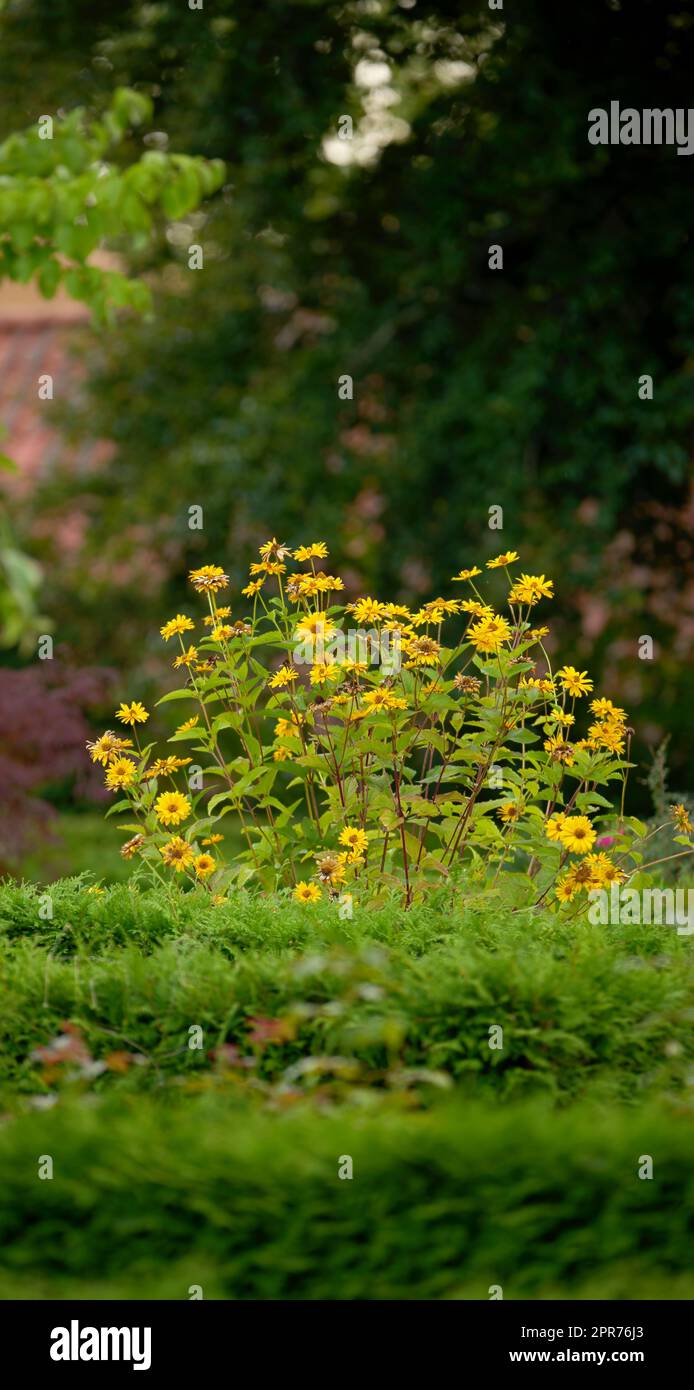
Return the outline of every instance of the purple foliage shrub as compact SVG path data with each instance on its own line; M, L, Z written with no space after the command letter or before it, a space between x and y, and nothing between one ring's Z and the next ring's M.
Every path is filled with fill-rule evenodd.
M62 661L49 660L23 670L0 669L0 870L10 869L37 836L49 836L54 810L41 793L69 781L76 797L100 801L105 796L96 771L85 754L85 743L91 732L87 716L90 711L101 712L112 690L113 673L103 668L76 669Z

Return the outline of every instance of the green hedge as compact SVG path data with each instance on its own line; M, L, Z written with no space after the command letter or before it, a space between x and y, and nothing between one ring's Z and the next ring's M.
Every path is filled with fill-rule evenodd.
M175 938L157 944L162 902L154 895L128 895L120 888L104 899L73 893L77 910L98 913L80 923L81 939L66 959L33 938L26 924L4 911L6 935L0 942L0 1082L6 1104L12 1090L37 1092L43 1088L31 1050L49 1041L66 1019L80 1026L96 1058L119 1048L143 1052L152 1065L132 1073L128 1085L160 1085L163 1079L210 1070L208 1051L226 1040L247 1051L251 1017L291 1017L296 1036L257 1052L259 1075L275 1079L300 1058L337 1054L360 1061L360 1082L381 1085L384 1070L398 1066L443 1070L471 1091L483 1088L505 1096L542 1087L558 1097L579 1095L586 1087L629 1101L687 1090L694 1058L692 945L670 928L634 927L611 932L582 922L562 924L548 912L530 920L493 910L446 920L432 912L366 914L344 924L328 908L316 914L274 899L261 906L250 897L212 913L204 904ZM133 946L113 945L113 932L121 932L126 900L134 917ZM192 1024L204 1028L204 1049L190 1051L187 1032ZM503 1049L489 1048L489 1029L496 1024L504 1028ZM122 1083L109 1074L97 1084L109 1088ZM144 954L139 937L154 922ZM50 924L56 933L68 931L67 920Z
M271 1299L488 1298L490 1285L501 1284L506 1298L537 1297L539 1291L568 1296L580 1288L610 1287L625 1298L646 1287L654 1297L689 1297L694 1194L690 1114L651 1107L618 1115L582 1104L560 1114L536 1102L491 1109L449 1100L424 1113L352 1108L321 1115L303 1106L287 1114L260 1114L233 1100L204 1098L173 1107L140 1095L123 1104L62 1105L6 1125L0 1134L0 1240L3 1288L37 1283L50 1297L77 1288L128 1287L130 1296L186 1296L189 1284L208 1284L206 1296ZM638 1164L645 1153L653 1157L654 1179L639 1180ZM53 1157L53 1180L37 1178L39 1155ZM337 1167L346 1154L353 1161L353 1180L339 1180Z
M210 896L202 890L184 893L137 889L133 884L114 885L95 896L84 879L63 879L45 888L11 880L0 883L0 942L32 941L59 957L70 957L79 951L95 955L123 945L136 946L144 955L172 937L210 944L232 958L256 949L281 954L326 944L371 941L394 946L414 958L445 942L464 940L485 950L534 948L561 958L611 945L621 954L667 955L669 959L691 954L694 938L680 937L675 928L653 925L591 926L580 915L563 920L547 910L513 909L494 892L474 897L462 888L451 909L449 891L432 894L428 901L405 912L398 901L378 908L361 909L357 902L352 919L340 920L337 909L326 901L307 907L293 902L290 896L266 896L239 891L220 906L210 906ZM52 917L45 921L40 914L45 893L50 894Z

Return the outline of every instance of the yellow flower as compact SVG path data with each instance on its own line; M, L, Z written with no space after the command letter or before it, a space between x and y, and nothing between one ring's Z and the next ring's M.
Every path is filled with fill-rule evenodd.
M313 578L316 592L327 592L340 591L344 589L344 584L341 578L334 576L327 575L322 571L313 576L300 576L298 577Z
M270 679L268 683L271 689L277 689L282 688L296 680L298 675L297 671L289 664L284 664L278 670Z
M138 833L122 845L120 851L121 857L127 860L131 858L141 849L145 842L145 837L143 833Z
M136 765L128 758L123 757L114 759L109 765L105 780L107 787L112 790L125 788L132 785L136 778Z
M558 678L569 695L576 697L589 693L593 688L593 682L588 677L586 671L580 672L570 664L561 668L557 673Z
M336 680L340 678L341 674L341 667L333 660L320 663L316 663L311 667L309 680L311 685L318 685L330 680Z
M365 831L357 827L346 827L339 835L339 843L347 847L350 852L354 854L361 855L365 853L368 847L368 838Z
M275 728L275 738L300 738L300 729L296 716L293 712L290 719L281 718L276 721ZM300 723L304 722L303 716L300 716Z
M273 760L276 762L280 762L288 760L293 756L290 749L283 745L280 745L273 750Z
M427 636L421 636L405 640L403 647L408 659L406 665L410 667L427 666L437 666L441 648L434 639Z
M227 624L221 623L214 627L211 635L213 640L220 643L230 639L234 635L234 631L233 627Z
M116 717L126 724L133 726L137 723L145 723L150 716L141 702L135 701L128 705L122 702L116 713Z
M232 612L231 607L225 606L214 609L214 613L204 617L203 621L204 625L211 627L215 626L217 622L222 620L230 616Z
M317 874L321 883L325 883L332 889L341 884L345 881L345 866L348 856L344 854L338 854L332 851L327 851L316 856Z
M358 624L368 624L381 620L387 616L387 605L380 602L370 597L366 597L348 605L346 611L352 613Z
M524 675L519 679L519 689L528 689L541 691L543 693L552 695L555 694L555 687L553 681L545 678L528 677Z
M477 567L473 567L468 569L462 569L457 575L453 577L452 582L461 582L469 580L481 574L483 572Z
M160 630L161 636L167 641L173 636L194 628L194 623L188 616L181 614L177 614L176 617L168 621Z
M365 693L364 698L365 713L381 710L386 710L390 711L407 708L407 700L401 697L394 696L388 688L376 688Z
M553 581L545 579L544 575L537 576L523 574L516 580L508 597L509 603L526 603L532 605L536 604L542 598L553 598Z
M550 755L553 761L568 766L572 766L574 762L574 750L572 745L564 739L563 734L554 734L544 741L543 747Z
M313 543L307 546L300 547L293 552L294 558L299 562L303 562L315 558L324 559L328 557L328 551L326 543L321 541Z
M321 612L315 612L302 617L295 631L295 640L312 641L316 639L325 641L335 633L335 624Z
M561 829L566 819L565 813L557 812L547 820L545 827L546 837L552 841L559 841Z
M527 636L534 641L539 641L548 635L550 630L549 628L545 626L535 627L529 629Z
M214 593L228 586L230 580L221 567L213 565L207 565L189 572L189 578L194 588L199 592L209 592Z
M287 557L293 555L290 547L283 543L279 543L274 536L272 539L259 547L259 552L263 561L277 561L281 562Z
M155 803L155 812L159 820L165 825L177 825L191 814L191 805L187 798L181 794L175 791L160 794Z
M286 582L285 591L286 597L296 603L300 602L303 598L315 596L319 590L317 576L312 573L295 572L288 577Z
M563 726L570 727L575 723L575 716L569 712L563 710L557 707L552 710L545 721L546 726L551 726L552 723L557 723Z
M183 872L192 862L194 857L194 850L182 837L176 836L160 848L160 853L165 863L179 873Z
M198 878L203 879L213 872L216 867L215 859L209 854L202 853L197 856L194 861L195 872Z
M694 830L688 811L683 803L679 803L672 806L671 811L672 816L675 826L681 833L686 835L691 834Z
M590 870L593 887L600 888L608 886L613 882L622 882L625 875L606 854L599 852L587 855L584 862Z
M368 662L355 660L346 660L339 663L342 670L347 674L360 675L365 674L368 670Z
M607 719L619 723L625 722L626 718L626 712L622 709L614 705L609 699L603 698L597 698L590 702L590 710L600 719Z
M555 888L555 894L557 899L562 902L571 901L577 892L577 885L566 875L557 881Z
M480 618L490 618L494 616L494 611L491 606L480 602L476 600L462 600L460 604L461 611L469 613L475 617Z
M321 896L320 888L315 884L304 881L299 881L294 889L292 895L295 900L304 904L313 903L320 900Z
M253 597L262 589L264 582L264 577L259 579L258 579L251 582L241 591L244 596Z
M385 611L385 615L389 621L400 619L411 620L412 614L409 608L405 605L390 603L383 604Z
M174 772L187 765L192 761L190 758L180 758L172 756L163 759L159 759L154 762L147 771L145 775L147 780L156 777L172 775Z
M205 838L202 841L203 846L207 846L216 844L222 842L224 838L222 834L213 834Z
M503 804L498 810L499 818L506 823L512 823L517 821L522 813L524 806L520 803L511 801Z
M469 627L466 635L477 651L488 653L495 653L499 651L503 643L511 639L512 631L504 617L495 616L490 618L485 617L474 623Z
M510 551L501 554L493 559L486 562L486 567L491 568L505 567L519 559L518 553L514 551Z
M596 833L589 819L581 814L573 816L566 816L559 830L559 838L564 847L573 853L585 855L592 849L596 837Z
M195 663L198 658L198 652L196 647L191 645L187 651L183 651L182 654L177 657L172 664L174 669L178 669L183 666L189 666Z
M588 730L588 736L592 747L602 747L613 753L620 753L624 751L625 744L623 725L613 722L591 724Z
M454 678L454 685L455 689L460 691L467 696L478 696L481 688L481 683L478 678L469 676L459 671Z
M412 616L411 621L413 626L417 627L425 625L437 625L443 622L445 615L445 611L443 604L431 603L425 605Z
M286 565L278 562L267 560L251 564L250 569L250 575L255 576L260 574L267 575L283 575L286 571Z
M591 891L597 886L593 871L589 862L589 857L585 856L580 863L573 863L566 876L566 884L576 891Z
M132 747L132 740L121 738L108 730L94 742L87 742L86 746L93 762L105 766L110 762L121 752Z
M198 725L200 716L196 715L185 721L176 729L176 733L180 733L189 731L193 729Z

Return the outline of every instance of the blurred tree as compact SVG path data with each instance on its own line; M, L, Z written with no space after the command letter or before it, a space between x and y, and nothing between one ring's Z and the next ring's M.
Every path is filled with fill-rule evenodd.
M172 603L191 560L220 559L239 579L254 545L268 534L325 538L356 584L416 595L499 546L487 526L490 505L504 507L504 542L522 550L526 564L557 575L564 614L573 606L577 658L590 659L644 709L653 738L669 722L677 762L694 683L677 658L677 641L694 596L691 541L683 527L690 475L694 346L694 195L688 161L668 147L594 147L587 141L588 113L594 106L688 107L694 19L686 0L590 0L564 7L523 0L499 13L482 0L355 0L355 4L304 0L226 0L193 12L172 0L120 6L116 14L54 13L56 6L25 0L6 17L2 32L8 94L19 100L29 58L41 92L59 86L63 102L96 100L103 83L126 83L154 100L153 149L174 144L227 160L224 195L202 213L182 214L152 255L135 262L156 279L156 320L127 327L90 354L92 397L70 428L114 439L118 459L89 485L90 547L100 562L57 595L85 643L114 596L114 566L127 573L119 594L123 652L162 609L162 581L145 598L123 562L144 531L173 576ZM668 666L636 661L637 638L653 632ZM71 487L62 482L41 498L41 506L70 507ZM192 239L204 246L204 269L189 271L185 252ZM654 506L665 511L664 547L653 546ZM655 379L654 400L639 400L638 379L645 372ZM204 531L188 530L188 506L204 506ZM353 378L353 399L340 399L338 380ZM491 246L503 249L503 270L490 269ZM652 559L638 569L644 545Z
M106 159L131 128L151 116L150 97L119 87L98 120L79 107L66 114L42 113L26 132L12 132L0 146L0 280L6 277L25 283L35 278L44 297L52 298L61 282L72 297L86 301L98 323L112 322L118 309L130 308L142 313L150 307L150 294L143 280L89 264L91 253L107 238L126 245L143 247L152 231L155 210L174 218L190 211L221 182L223 166L190 156L149 151L119 167ZM62 779L85 784L84 758L85 710L103 701L110 686L104 670L69 671L51 660L24 671L0 670L0 776L3 787L3 810L0 819L0 870L15 861L32 831L44 829L51 809L36 793ZM35 608L41 575L37 563L17 546L5 507L0 500L0 647L26 653L44 622ZM0 455L2 471L13 468L11 458Z
M106 159L133 128L152 116L151 98L123 87L117 89L99 119L90 118L82 106L61 114L42 113L27 131L11 133L0 146L0 281L6 277L24 283L35 279L44 298L52 298L62 283L72 297L87 302L97 323L113 322L117 309L130 308L142 314L152 306L149 289L141 279L90 264L89 258L105 239L143 249L152 233L154 212L159 209L168 217L178 217L192 210L222 182L223 165L186 155L147 151L121 168ZM0 646L7 648L32 639L38 619L34 602L41 577L35 561L20 551L11 536L8 516L0 501ZM0 468L12 470L11 458L1 455Z

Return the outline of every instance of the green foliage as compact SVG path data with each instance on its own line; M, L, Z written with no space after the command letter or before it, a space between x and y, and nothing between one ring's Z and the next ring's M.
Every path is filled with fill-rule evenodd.
M106 161L133 130L152 119L152 99L125 86L117 89L99 119L80 106L63 115L42 114L29 130L11 133L0 146L0 277L24 283L35 281L43 297L51 299L61 285L72 298L87 303L97 324L113 323L118 311L128 309L142 315L151 308L151 292L143 279L90 264L88 259L107 242L124 251L142 251L151 240L157 214L172 219L194 209L221 185L225 167L221 162L150 150L122 167ZM29 649L38 633L52 625L36 611L42 574L36 560L25 554L12 537L7 516L0 501L0 647ZM14 470L11 458L0 454L0 470Z
M0 649L19 646L21 651L33 644L37 634L50 626L49 620L38 613L37 604L41 583L41 571L37 562L18 547L12 535L7 517L0 510Z
M430 1098L448 1078L475 1095L494 1093L506 1098L540 1090L559 1100L594 1093L627 1101L685 1093L694 1057L688 1020L694 1007L690 945L670 927L594 928L583 919L568 926L547 913L460 908L449 917L416 907L405 918L395 904L342 922L333 908L306 910L278 898L261 903L243 894L213 909L203 893L175 896L176 917L165 894L117 888L96 897L78 880L52 886L53 920L41 922L38 889L8 885L0 890L0 971L6 998L0 1028L3 1087L31 1093L54 1089L55 1074L43 1079L31 1050L47 1043L66 1019L77 1028L97 1061L121 1047L146 1059L127 1084L160 1088L163 1082L216 1085L210 1050L231 1043L253 1061L251 1093L261 1080L281 1095L291 1079L300 1092L326 1081L320 1059L341 1058L352 1070L336 1082L339 1099L357 1091L397 1094L412 1087ZM253 1019L280 1019L285 1033L264 1049L253 1045ZM193 1022L204 1028L204 1049L188 1049L188 1026ZM504 1027L504 1049L489 1048L490 1025ZM123 1083L107 1073L96 1084L109 1091ZM314 1059L317 1071L295 1072Z
M5 1277L34 1275L56 1296L64 1281L126 1284L132 1296L171 1282L165 1271L175 1261L182 1285L169 1296L182 1298L210 1272L214 1296L241 1299L393 1299L487 1298L490 1283L502 1283L506 1297L532 1297L550 1284L566 1295L581 1282L611 1282L631 1297L630 1269L659 1296L671 1296L673 1278L686 1291L694 1201L689 1128L680 1117L651 1106L619 1117L584 1106L558 1118L537 1103L494 1111L445 1103L423 1116L385 1107L376 1115L355 1109L328 1114L253 1115L234 1098L205 1099L172 1106L141 1099L125 1108L104 1102L89 1107L66 1105L3 1127L0 1137L0 1229ZM643 1152L654 1155L655 1180L638 1181L636 1160ZM37 1154L54 1155L54 1180L37 1182ZM352 1156L354 1180L338 1180L339 1155Z
M106 160L132 129L152 120L152 102L147 96L124 87L117 89L100 120L78 107L61 116L43 115L29 131L12 133L0 146L0 221L5 231L0 242L0 276L23 282L36 279L43 297L51 298L62 283L73 298L87 302L97 321L110 321L117 309L129 308L141 313L150 308L150 292L142 280L88 264L89 256L107 241L142 250L150 242L157 210L172 219L189 212L220 186L224 171L222 163L149 149L124 169Z
M443 913L431 900L404 914L395 903L342 921L327 901L307 910L285 899L240 894L215 908L202 890L173 895L121 885L96 895L82 879L53 883L48 920L41 888L9 882L0 886L1 1092L5 1121L0 1131L0 1295L35 1297L187 1297L190 1284L203 1284L206 1298L487 1298L490 1283L502 1283L505 1297L691 1297L687 1228L693 1201L688 1124L692 1009L691 943L666 927L594 928L582 918L569 925L546 911L516 914L490 903ZM54 1157L53 1181L37 1182L38 1154ZM654 1157L654 1181L636 1176L641 1153ZM353 1181L337 1177L341 1154L353 1158ZM489 1028L503 1026L504 1049L489 1048ZM203 1028L201 1049L189 1047L190 1026Z

